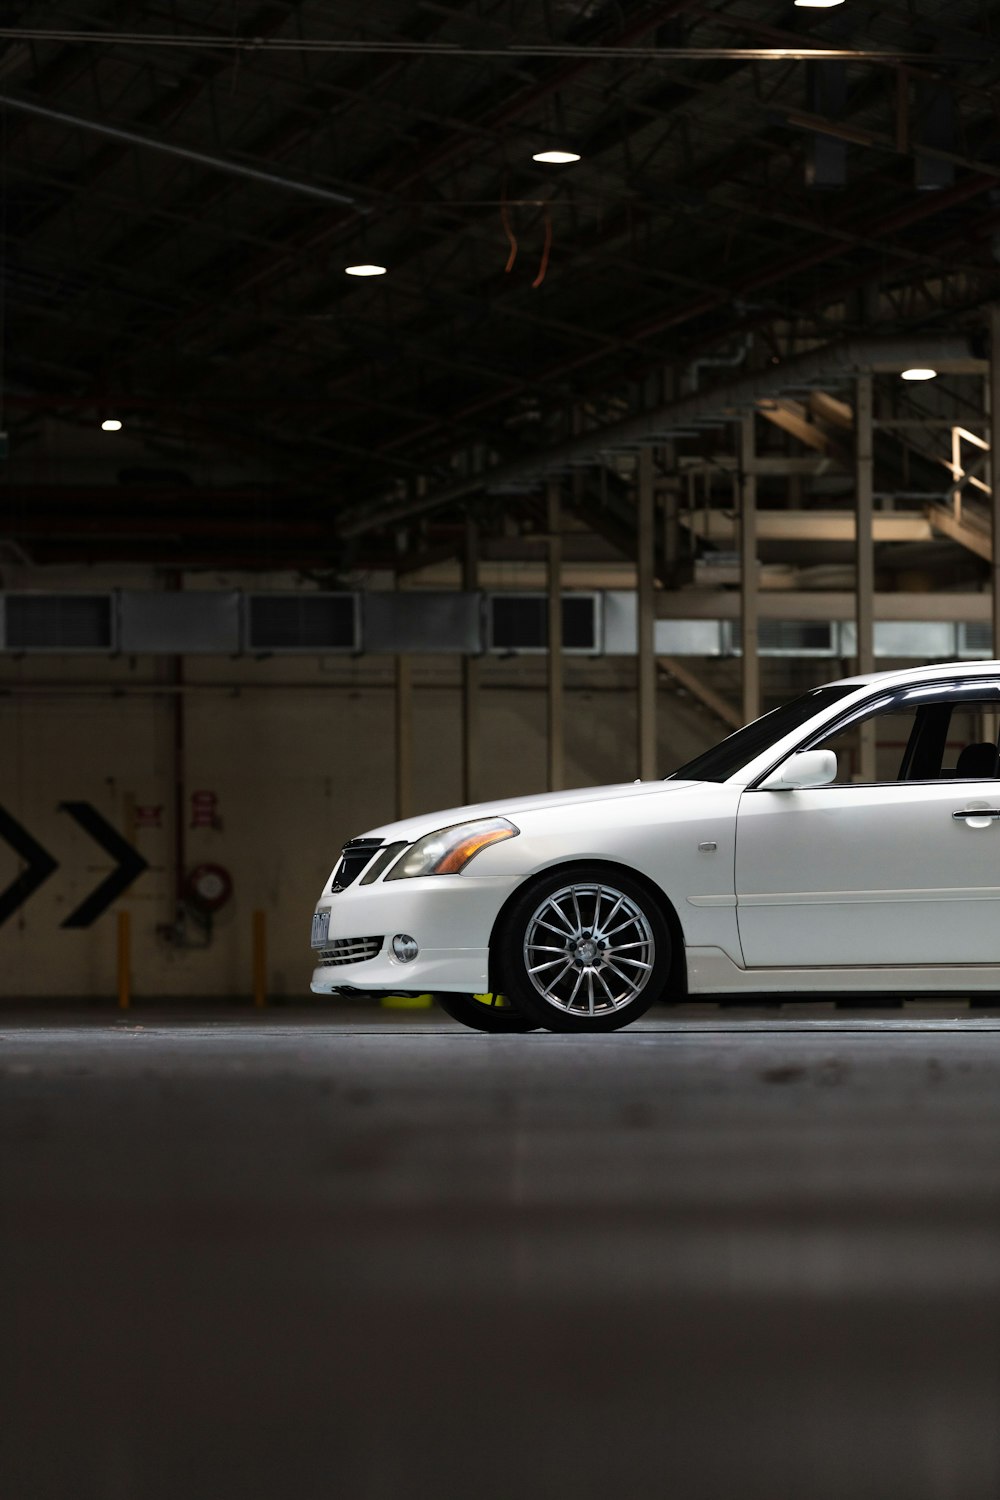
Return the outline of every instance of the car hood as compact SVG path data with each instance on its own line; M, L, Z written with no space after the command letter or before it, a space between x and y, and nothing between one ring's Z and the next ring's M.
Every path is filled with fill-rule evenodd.
M435 831L467 820L500 815L516 822L519 815L564 807L579 806L611 800L679 792L701 784L696 782L655 780L642 782L629 782L567 791L510 798L499 798L488 802L445 809L376 827L365 836L381 837L388 842L406 841L411 842Z

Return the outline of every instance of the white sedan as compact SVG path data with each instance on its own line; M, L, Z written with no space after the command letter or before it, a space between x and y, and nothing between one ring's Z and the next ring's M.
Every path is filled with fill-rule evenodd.
M1000 662L950 664L851 678L817 688L743 728L666 779L490 802L390 823L346 844L312 920L315 993L433 993L451 1016L483 1031L610 1030L629 1024L658 999L794 993L940 994L1000 991Z

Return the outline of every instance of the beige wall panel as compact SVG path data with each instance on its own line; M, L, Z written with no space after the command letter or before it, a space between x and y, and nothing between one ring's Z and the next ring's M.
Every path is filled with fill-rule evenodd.
M235 898L217 920L210 953L177 955L174 979L183 979L185 993L199 993L198 976L211 974L210 992L247 993L250 988L250 928L252 911L262 909L268 918L269 987L272 995L302 994L309 979L308 925L313 906L345 840L392 816L394 774L393 751L393 700L390 691L327 689L249 692L235 699L213 695L194 698L187 708L187 793L199 788L217 792L222 829L188 829L187 866L207 860L225 865L234 878Z
M0 928L0 996L113 994L115 986L115 907L86 929L62 929L61 924L115 866L109 855L58 805L65 801L87 802L120 833L126 830L134 803L164 806L164 828L137 831L135 845L151 867L126 895L136 930L149 937L168 913L169 804L167 794L167 717L164 705L149 699L64 699L0 700L0 803L59 864L59 868ZM5 889L23 869L12 849L0 840L0 888Z
M0 804L60 863L57 871L0 928L0 1000L39 997L113 997L116 992L116 911L132 914L134 998L251 995L251 913L262 908L268 918L269 992L273 997L305 995L310 975L309 917L344 840L393 818L394 728L392 687L379 679L380 661L336 665L342 680L323 682L329 670L319 662L191 663L191 678L267 683L234 693L196 687L184 694L186 867L212 861L231 872L234 899L214 919L207 947L184 947L162 935L174 917L173 830L173 699L162 694L110 697L101 684L152 684L165 664L140 659L127 663L55 659L7 665L6 679L36 689L45 683L86 684L92 692L0 698ZM513 662L491 664L491 684L483 689L483 800L544 791L546 775L544 671ZM634 663L588 663L590 686L571 686L566 701L566 781L572 787L634 777ZM459 804L461 703L455 662L432 665L431 682L414 688L415 806L419 812ZM86 801L139 851L150 867L89 929L65 930L59 924L111 871L115 862L58 804ZM661 696L659 731L665 770L717 738L719 727L672 693ZM215 793L219 826L192 828L192 792ZM12 849L0 839L0 891L17 878L21 867ZM159 827L143 824L155 808L162 809ZM204 939L190 923L189 940Z
M418 687L413 694L413 809L415 815L461 804L462 799L461 723L461 696L459 690L448 687ZM390 814L384 809L380 821L384 822Z

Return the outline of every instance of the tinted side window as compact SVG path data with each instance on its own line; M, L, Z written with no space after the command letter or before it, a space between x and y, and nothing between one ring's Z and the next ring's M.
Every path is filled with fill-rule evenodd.
M904 756L916 726L918 708L901 706L877 714L867 721L873 726L875 738L876 781L880 783L900 780ZM815 747L835 750L838 760L837 783L850 783L860 780L861 722L856 721L846 728L835 732Z
M997 775L998 761L991 759L990 748L996 749L1000 732L1000 684L967 680L945 684L935 684L897 691L859 710L820 739L810 741L808 748L831 748L838 756L838 784L859 781L862 733L872 736L875 749L875 781L881 783L949 778L978 779Z

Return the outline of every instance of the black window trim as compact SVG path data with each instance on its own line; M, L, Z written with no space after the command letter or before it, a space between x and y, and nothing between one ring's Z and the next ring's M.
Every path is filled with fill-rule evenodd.
M810 749L816 740L826 739L871 715L872 706L885 697L887 708L898 706L909 694L960 688L992 689L998 693L998 710L1000 710L1000 675L985 679L969 676L934 679L882 689L844 713L820 726L792 749L788 750L761 773L743 790L754 791L763 789L761 783L794 754ZM829 783L831 790L842 786L879 785L891 786L902 785L912 786L939 784L934 780L899 782ZM997 779L980 777L946 778L950 781L980 781Z

